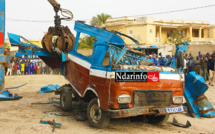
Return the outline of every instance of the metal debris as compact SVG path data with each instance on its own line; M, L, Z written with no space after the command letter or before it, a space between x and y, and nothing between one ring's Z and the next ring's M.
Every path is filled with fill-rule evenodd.
M199 75L195 72L191 72L186 76L185 81L185 85L184 96L186 100L186 104L188 107L193 117L197 118L202 117L215 117L215 110L211 103L210 102L204 94L207 91L208 87L205 83L204 78Z
M173 121L173 123L172 124L179 127L188 128L192 125L191 124L188 120L186 124L186 125L179 123L175 118L174 116Z
M14 87L4 88L7 89L13 89L21 87L28 84L29 83L27 83Z
M50 102L39 102L31 103L31 105L38 105L43 104L41 105L46 104L60 104L58 103L60 102L55 100L58 99L59 100L59 98L57 98L52 97L50 98L49 99Z
M56 84L54 85L55 84L50 84L47 86L42 87L40 91L37 92L42 93L44 93L53 92L60 88L60 86Z
M0 90L0 101L4 101L13 100L18 100L24 98L22 96L18 96L17 94L14 95L9 92L8 90L4 89L5 90Z
M60 123L56 123L55 120L51 121L46 121L40 120L40 123L44 124L48 124L53 126L53 128L52 132L56 131L55 130L55 128L61 128L62 126L62 124Z

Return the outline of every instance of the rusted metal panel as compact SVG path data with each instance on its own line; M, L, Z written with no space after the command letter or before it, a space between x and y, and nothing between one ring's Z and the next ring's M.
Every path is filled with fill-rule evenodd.
M108 110L109 113L112 118L123 118L128 117L141 115L145 114L149 114L149 108L151 107L139 107L137 108L124 109L120 110Z
M207 91L208 87L205 83L204 78L194 72L191 72L186 76L185 81L185 85L184 96L187 102L187 105L189 109L191 112L192 116L196 118L201 117L215 117L215 110L214 108L207 98L204 94Z
M145 106L151 106L149 105L158 106L170 106L172 102L172 91L155 90L135 90L134 93L134 107Z
M134 116L143 115L159 115L174 114L184 112L183 110L179 112L175 112L169 113L165 110L168 108L176 108L175 106L163 107L159 107L157 108L153 106L146 106L142 107L138 107L126 109L114 110L106 110L108 111L110 116L113 118L122 118Z

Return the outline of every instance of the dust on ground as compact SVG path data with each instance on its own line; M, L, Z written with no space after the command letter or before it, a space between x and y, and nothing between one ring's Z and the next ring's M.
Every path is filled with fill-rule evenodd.
M140 121L136 121L132 122L129 118L121 119L112 119L108 127L104 129L97 129L89 127L87 121L76 121L74 113L68 113L72 116L58 116L68 114L63 112L54 104L34 105L32 107L31 103L40 102L48 102L49 97L60 97L53 94L55 93L48 93L44 94L38 93L41 87L46 86L49 84L56 84L63 85L68 83L64 77L59 75L28 75L26 76L6 76L5 80L6 82L5 87L10 87L20 85L25 83L29 83L22 87L15 89L10 90L11 93L15 93L23 97L23 99L15 101L0 101L0 133L9 134L19 133L22 134L43 134L52 133L52 127L49 125L39 124L40 120L54 120L58 123L62 123L62 128L58 129L56 128L54 133L71 134L84 134L86 133L91 134L98 133L103 134L110 133L115 134L126 133L130 134L147 133L151 134L158 133L172 134L173 133L191 133L195 134L200 133L210 134L215 133L215 118L193 118L188 116L184 113L180 114L171 115L166 125L158 126L149 124L145 122ZM174 116L181 123L185 124L188 119L191 123L193 125L189 128L181 128L174 126L171 123ZM206 95L213 105L215 106L215 88L210 87L206 94Z

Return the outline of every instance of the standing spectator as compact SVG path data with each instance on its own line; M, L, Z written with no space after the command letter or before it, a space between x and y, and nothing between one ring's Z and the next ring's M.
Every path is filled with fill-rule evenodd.
M187 61L188 59L188 54L186 52L185 57Z
M155 56L153 62L157 67L158 62Z
M166 56L167 62L166 60L165 66L170 66L170 65L172 61L172 59L170 55L168 55Z
M33 74L34 68L34 66L32 62L31 63L29 67L30 71L30 74Z
M30 67L31 62L31 58L29 58L28 60L28 64Z
M195 72L200 75L201 75L201 59L200 61L199 56L197 56L195 62Z
M50 69L48 65L45 65L46 70L46 74L50 74Z
M194 61L192 56L189 57L188 68L188 73L192 71L195 71L195 61Z
M37 74L37 68L38 70L36 63L34 65L34 73L32 74Z
M42 61L42 69L41 73L44 74L46 74L46 66L45 62Z
M161 56L158 56L157 61L157 66L160 66Z
M11 67L12 71L12 75L14 75L14 70L15 60L16 60L13 56L12 61L12 69Z
M215 57L215 51L213 51L212 57Z
M201 66L202 74L201 72L203 79L204 77L205 82L207 79L207 66L208 60L206 56L207 55L203 55L202 61L201 64L202 62Z
M30 63L33 63L33 58L30 58Z
M54 69L52 69L52 74L56 74L56 70L57 72L56 68Z
M200 50L197 55L197 57L200 57L201 53Z
M212 57L209 61L209 76L210 74L209 81L209 85L213 86L214 80L214 64L215 56L214 58L212 54L211 57Z
M164 66L166 61L165 57L164 55L161 59L161 66Z
M35 61L36 65L39 66L39 58L36 58Z
M21 61L21 63L25 63L26 59L25 56Z
M7 77L9 74L12 75L12 63L9 63L9 67L7 71L7 75L6 73Z
M199 55L199 60L202 60L203 58L202 54Z
M38 63L37 70L37 74L41 74L41 65L39 61Z
M15 63L14 68L14 75L17 75L18 63Z
M159 57L162 57L162 55L163 54L159 53Z
M50 66L49 68L50 72L49 74L53 74L53 70Z
M32 61L32 62L34 66L36 62L36 58L33 58Z
M29 66L28 62L26 62L25 67L25 75L28 75L29 73Z
M207 72L209 75L209 61L211 58L210 54L208 52L206 55L208 60L207 67Z
M184 56L184 69L183 67L184 71L183 70L184 74L185 76L187 73L187 69L188 71L187 66L188 62L186 53Z
M6 75L8 70L8 67L5 67L5 74L3 75Z
M17 58L17 62L19 66L21 60L19 55Z
M192 55L190 52L188 57L190 58Z
M17 63L18 67L17 68L17 75L21 75L21 70L20 72L21 68L21 65Z
M24 59L21 63L21 74L24 75L25 73L25 64Z

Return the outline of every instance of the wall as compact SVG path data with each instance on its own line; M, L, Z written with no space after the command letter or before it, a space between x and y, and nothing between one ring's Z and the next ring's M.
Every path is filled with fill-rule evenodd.
M147 34L147 29L146 25L140 25L136 26L130 26L128 27L126 32L127 32L126 34L130 36L139 41L140 44L145 44L147 41L147 36L146 32ZM131 42L131 40L127 38L126 41L127 44L134 44L132 40ZM134 31L133 32L133 34L129 34L130 30Z
M111 19L111 21L107 21L106 26L110 29L114 30L118 27L123 27L124 31L123 29L121 32L130 36L136 39L142 44L146 44L150 45L154 44L160 44L158 43L159 41L155 43L155 39L160 39L158 38L160 37L159 32L159 28L161 25L162 29L162 35L161 33L162 44L167 44L167 31L182 27L186 29L186 37L192 38L195 34L194 35L195 30L197 32L197 36L198 37L194 38L197 42L198 41L199 31L198 33L199 27L202 27L202 33L201 33L203 38L211 38L215 39L215 25L210 25L209 22L205 21L178 20L164 19L159 19L151 17L123 17L119 18ZM134 44L128 39L127 39L123 38L127 44ZM207 29L210 29L210 37L208 37L207 33ZM190 28L192 28L192 37L190 37ZM133 30L133 34L129 34L129 31ZM204 39L209 41L211 40L209 39ZM150 32L150 29L152 29L152 32ZM157 38L156 37L156 32L157 34Z
M162 40L162 44L168 43L167 42L167 32L170 30L175 30L171 28L162 28L161 32L162 30L161 36Z
M140 44L146 43L147 41L147 36L146 31L147 33L147 29L146 25L137 25L135 26L129 25L127 26L120 26L108 27L107 30L111 31L113 30L118 31L129 36L130 36L135 39L139 41ZM126 44L134 44L134 42L128 38L127 38L123 36L121 36L123 40L124 40ZM130 31L132 31L132 34L130 34Z
M30 39L29 41L34 44L42 48L41 40Z
M147 35L146 39L146 43L149 44L154 44L155 37L156 35L155 36L156 32L156 26L154 25L147 25L147 31L144 33L142 33Z
M191 53L193 55L194 59L200 50L202 54L206 54L207 53L212 54L213 52L214 50L215 52L215 45L189 45L188 49L186 53L189 53L187 54ZM175 45L172 50L173 55L175 52Z
M211 28L210 31L210 38L215 38L215 28Z

